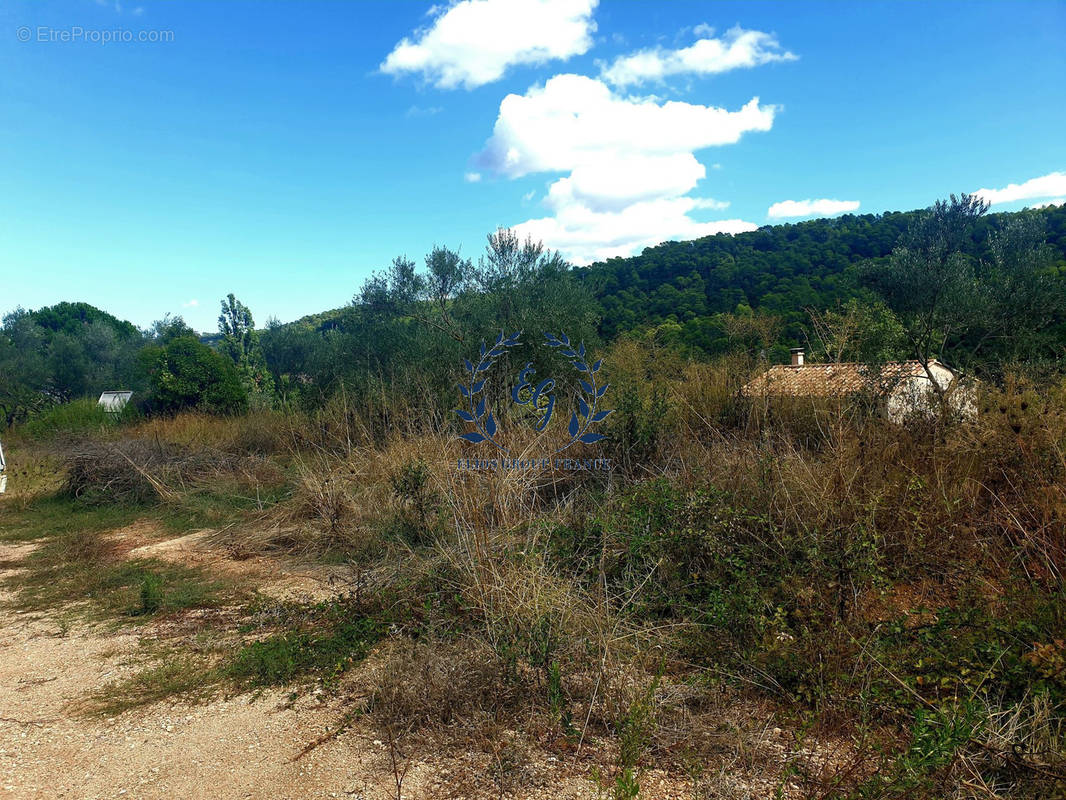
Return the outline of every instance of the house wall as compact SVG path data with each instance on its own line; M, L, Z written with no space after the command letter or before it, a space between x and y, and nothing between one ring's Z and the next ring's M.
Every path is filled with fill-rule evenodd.
M886 408L889 418L897 422L902 422L909 416L916 414L930 415L935 413L938 405L937 395L928 376L923 375L910 378L900 383L887 399ZM973 418L976 414L976 403L975 394L972 388L958 384L954 374L948 369L938 364L931 364L930 369L938 386L947 394L948 406L965 418Z

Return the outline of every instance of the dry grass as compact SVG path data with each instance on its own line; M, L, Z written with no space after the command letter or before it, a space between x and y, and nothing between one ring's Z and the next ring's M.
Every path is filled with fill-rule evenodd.
M525 694L531 687L508 676L506 663L493 648L476 639L416 642L406 639L397 639L390 643L378 674L379 678L369 695L369 709L379 723L391 729L396 736L433 735L447 727L454 736L460 733L472 738L479 738L486 726L491 726L500 714L512 714L527 707Z
M156 502L173 503L201 485L224 478L239 483L255 485L278 482L278 467L260 458L236 455L202 447L196 448L157 439L153 441L128 437L107 442L85 441L68 445L65 461L65 480L62 491L83 504L119 504L132 505Z
M187 412L173 416L152 418L129 428L128 437L166 443L193 450L207 449L231 454L260 456L286 454L293 446L297 432L297 419L277 411L259 410L240 417L221 417L192 412Z
M35 499L55 493L61 489L64 477L60 457L30 443L19 441L13 442L7 441L6 449L8 483L7 490L0 498L0 502L7 508L17 512L24 512Z
M273 505L257 504L214 539L237 553L278 552L345 557L389 612L393 633L370 697L374 718L402 757L409 742L456 734L497 757L503 729L575 753L599 736L617 745L616 774L654 764L691 774L695 797L742 796L760 774L809 796L934 796L990 796L1056 775L1065 735L1062 676L1041 660L1048 677L1017 655L1037 651L1022 636L1066 636L1053 602L1066 562L1066 385L1036 388L1018 379L983 389L976 422L896 427L860 404L749 404L738 393L752 363L690 364L649 344L626 340L610 352L614 437L606 446L619 468L607 474L550 469L476 470L458 468L460 459L501 456L457 441L440 420L392 422L389 402L357 410L342 396L312 416L267 412L226 420L193 415L143 422L109 445L86 445L71 461L70 491L178 503L208 475L254 480L257 469L283 470L288 493ZM980 723L952 738L918 724L930 704L970 709ZM543 440L517 432L504 440L514 459L537 458L566 438L559 430ZM990 660L958 643L984 625L995 648ZM929 661L952 689L924 684Z

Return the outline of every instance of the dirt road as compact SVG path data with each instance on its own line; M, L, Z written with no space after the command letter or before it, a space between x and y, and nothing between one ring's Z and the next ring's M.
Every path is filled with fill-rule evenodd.
M153 632L65 622L52 613L18 613L7 608L0 616L0 798L172 798L306 800L313 798L396 798L396 791L388 750L368 726L360 723L297 759L306 746L334 728L343 711L332 698L320 703L312 694L290 703L288 690L217 699L201 704L168 701L105 718L78 713L77 706L91 692L134 673L139 640ZM403 798L513 797L518 798L586 798L595 795L585 766L560 763L550 755L537 755L523 772L522 789L501 792L488 777L490 764L482 754L430 755L412 758L402 788ZM0 544L0 578L11 575L33 545ZM661 791L644 792L645 797L682 797L681 791L663 785Z

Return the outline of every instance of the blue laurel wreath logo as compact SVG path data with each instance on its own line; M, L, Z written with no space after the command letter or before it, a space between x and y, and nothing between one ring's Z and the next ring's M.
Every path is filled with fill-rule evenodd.
M488 441L505 453L509 451L494 439L498 429L492 410L486 411L486 400L483 391L487 380L480 376L489 370L498 358L506 352L507 348L517 346L520 342L521 330L505 337L502 330L493 347L488 349L483 341L480 350L480 360L476 365L464 358L464 364L470 375L469 385L459 384L460 392L468 402L469 410L458 409L454 411L465 421L474 423L476 430L461 435L461 438L474 443Z
M552 452L557 454L577 443L591 444L606 438L603 434L593 431L593 426L605 420L613 410L600 410L599 404L609 388L609 383L599 384L596 377L602 365L602 359L592 364L587 364L585 344L581 342L575 348L565 333L557 335L545 332L545 345L558 351L581 376L578 381L581 391L577 399L577 409L572 412L568 424L569 440ZM492 347L481 342L480 359L476 364L465 358L464 363L470 382L458 386L468 408L454 410L464 422L474 423L474 430L461 434L459 438L472 443L489 442L505 454L510 451L496 439L500 427L493 411L487 407L485 392L487 380L485 376L499 358L521 343L521 330L507 336L501 331ZM551 377L535 383L533 376L536 372L530 361L519 373L517 383L510 394L514 405L526 407L536 421L535 430L539 433L547 429L555 409L555 380Z

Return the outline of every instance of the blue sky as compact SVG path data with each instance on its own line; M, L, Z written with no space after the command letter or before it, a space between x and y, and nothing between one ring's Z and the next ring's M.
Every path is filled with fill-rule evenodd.
M368 274L402 253L418 259L436 243L476 258L495 226L519 226L581 263L663 241L843 212L873 213L921 207L950 192L987 190L996 210L1010 210L1066 197L1066 3L621 2L582 0L472 0L434 7L419 2L256 3L71 0L63 3L7 2L0 13L0 311L83 299L144 327L167 312L181 314L197 329L214 330L220 297L234 291L263 323L271 315L285 321L347 303ZM99 41L141 35L169 41Z

